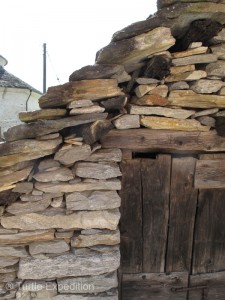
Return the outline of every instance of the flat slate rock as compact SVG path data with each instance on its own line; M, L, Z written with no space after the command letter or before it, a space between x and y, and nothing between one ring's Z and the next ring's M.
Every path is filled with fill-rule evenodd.
M219 62L208 64L206 67L206 71L208 75L208 76L212 76L223 77L221 78L225 77L225 61L217 61Z
M62 167L58 168L54 169L56 170L43 171L37 172L37 173L33 175L33 177L36 181L43 182L68 181L69 181L75 178L74 177L73 174L71 170L65 167Z
M43 273L45 278L55 278L84 276L99 275L117 270L120 264L120 255L119 251L115 251L111 253L103 254L105 253L87 252L87 254L78 255L70 254L62 255L57 257L47 258L43 260L42 259L28 258L24 258L20 260L19 266L18 279L43 279Z
M53 253L56 254L60 254L69 251L70 249L69 245L63 240L59 241L55 240L57 241L41 242L36 242L29 245L29 252L31 255L44 254L49 254Z
M61 118L67 115L67 113L66 109L45 109L43 110L32 111L26 112L20 112L19 115L19 119L23 122L33 122L39 120L43 120L43 119L47 120L51 120Z
M209 94L218 92L224 85L225 83L219 80L213 80L201 79L190 85L190 89L197 93L204 94Z
M14 215L20 215L30 213L39 212L43 211L49 207L51 203L51 199L45 199L45 198L39 201L32 202L32 205L31 202L22 202L24 201L15 202L10 205L6 208L6 211Z
M168 103L168 99L165 98L158 95L146 95L140 98L136 97L135 96L131 98L131 102L132 104L141 105L145 105L154 106L152 105L166 106Z
M36 230L56 228L69 229L89 229L94 228L115 230L117 228L120 216L119 210L114 210L108 211L104 211L84 211L78 212L68 215L46 215L35 213L6 217L1 217L1 224L4 228L9 229L14 228L24 230Z
M94 113L101 113L105 111L105 108L102 107L98 105L93 105L89 107L79 108L72 108L74 109L70 110L70 113L68 114L73 115L87 114Z
M87 159L85 159L86 161L95 162L109 161L116 162L121 162L122 160L122 152L120 149L114 148L112 149L101 149L97 150L90 155Z
M176 66L190 65L195 64L204 64L217 62L217 56L213 54L201 54L199 55L195 55L187 57L181 58L177 58L172 60L172 64Z
M33 183L31 182L19 182L15 185L17 186L13 189L13 192L16 192L22 194L28 194L32 192L33 190Z
M170 68L170 74L175 75L173 74L178 74L182 73L187 72L195 71L195 65L185 65L183 66L174 66Z
M27 257L29 255L25 248L26 247L20 247L22 246L17 247L9 246L0 246L0 257Z
M139 128L140 128L140 123L139 116L137 115L124 115L120 117L113 122L115 127L120 130L126 129Z
M165 81L169 83L173 82L188 81L192 81L199 80L199 79L207 77L207 73L205 71L201 70L195 70L197 71L193 71L181 73L169 75L170 76L166 77Z
M11 233L5 234L0 235L0 244L7 245L12 245L19 244L17 245L24 244L29 244L29 243L37 241L38 242L45 241L49 241L54 240L54 230L37 230L33 231L21 232L15 234Z

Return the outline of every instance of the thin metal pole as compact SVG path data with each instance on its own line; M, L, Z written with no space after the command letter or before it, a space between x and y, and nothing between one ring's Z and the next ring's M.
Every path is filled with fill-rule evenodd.
M47 80L46 75L47 71L46 62L46 43L44 43L43 46L43 93L46 93L46 82Z

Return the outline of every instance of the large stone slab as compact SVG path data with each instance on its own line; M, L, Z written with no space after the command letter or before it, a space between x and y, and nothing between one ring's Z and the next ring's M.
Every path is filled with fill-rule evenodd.
M20 232L16 234L8 234L0 235L0 244L12 245L17 244L29 244L30 242L39 241L47 241L54 240L54 230L38 230L36 231Z
M14 141L24 139L29 139L48 134L54 132L58 132L64 128L76 126L93 122L97 120L101 120L107 118L107 113L98 113L94 114L87 114L69 117L61 119L55 120L48 120L44 121L44 120L28 124L19 125L9 128L5 134L6 141Z
M130 114L139 115L153 115L169 117L169 118L186 119L193 115L196 112L192 110L178 109L173 109L164 107L160 107L152 106L154 107L144 106L130 105L129 110Z
M19 119L23 122L33 122L39 120L43 120L43 119L47 120L51 120L60 118L66 116L67 112L66 109L45 109L43 110L32 111L26 112L20 112L19 115Z
M212 80L202 79L190 85L191 90L192 90L197 93L204 94L209 94L218 92L224 85L224 82L223 82L219 80Z
M75 174L79 177L85 178L102 179L108 179L118 177L122 175L122 174L118 165L119 164L113 163L108 163L106 162L102 163L82 162L78 162L75 166Z
M46 253L52 254L50 253L58 254L66 252L70 250L70 248L67 243L63 240L59 241L40 242L36 242L29 245L29 251L31 255L44 254L42 253L48 254Z
M58 151L55 155L54 159L64 165L70 165L78 161L87 159L91 154L91 147L88 145L85 144L81 146L71 146L67 148L63 148Z
M169 105L174 106L186 107L195 108L225 108L225 96L213 95L202 95L194 92L190 90L175 90L171 92L170 93L168 100L169 98Z
M201 70L195 70L197 71L193 71L181 73L169 75L170 76L166 77L165 81L169 83L173 82L184 81L193 81L201 79L207 77L207 73L205 71Z
M19 259L20 258L15 258L11 257L13 258L7 257L9 258L5 257L6 258L0 257L0 268L4 268L10 266L12 266L18 263Z
M26 251L25 247L21 247L5 246L0 246L0 257L27 257L28 255L27 251Z
M14 215L18 215L36 212L40 212L45 210L51 203L51 199L49 198L45 198L39 201L35 201L31 203L29 202L22 202L24 201L15 202L10 205L6 208L6 211Z
M202 64L213 63L217 61L217 56L214 54L201 54L199 55L195 55L181 58L177 58L172 60L173 65L178 66L188 65L195 64Z
M180 58L187 57L200 54L205 54L207 52L208 48L209 47L198 47L196 48L192 48L188 49L185 51L178 52L174 53L172 53L172 58Z
M175 39L172 37L170 29L165 27L159 27L148 32L132 38L125 40L117 42L113 42L104 48L101 49L97 54L96 62L99 64L106 64L108 63L123 64L126 70L132 65L140 62L151 55L168 49L175 44ZM162 40L162 36L164 37Z
M165 98L158 95L146 95L140 98L136 97L132 97L131 99L131 103L138 105L148 105L152 106L153 105L166 106L168 104L168 100Z
M62 167L58 168L54 169L56 170L43 171L39 172L34 175L33 176L34 179L40 182L46 182L65 181L69 181L73 179L74 177L71 170L65 167Z
M71 241L71 246L79 248L88 247L99 245L116 245L120 243L120 234L119 230L115 231L110 231L104 230L99 233L87 235L84 235L82 234L77 237L74 237Z
M95 162L109 161L116 162L121 162L122 160L122 151L119 149L114 148L112 149L100 149L92 153L86 160L86 161Z
M120 215L119 210L114 210L108 211L83 211L75 213L68 215L44 215L35 213L6 217L1 217L1 225L5 228L17 228L23 230L51 229L51 228L74 229L89 229L94 228L116 230L119 221Z
M86 191L84 192L77 192L66 195L66 205L68 210L99 210L112 209L120 207L121 203L121 199L116 191Z
M99 293L107 291L111 289L119 287L118 286L117 272L114 272L97 276L81 277L62 279L57 279L59 293L66 294L64 293L82 294L86 293L88 294ZM72 287L68 290L67 287ZM87 290L85 292L85 286Z
M18 278L23 279L43 279L43 275L46 278L58 278L76 276L74 277L80 276L99 275L115 271L119 267L120 263L120 255L119 251L115 251L107 254L103 253L98 253L94 251L88 251L85 253L77 254L73 254L61 255L61 256L43 259L25 258L20 259L19 267Z
M90 100L96 100L118 96L124 95L118 86L118 83L116 79L95 79L93 80L86 80L69 82L62 85L57 86L49 88L46 94L42 96L39 100L39 104L41 108L49 108L56 107L65 106L75 100L87 99Z
M126 129L139 128L140 128L140 123L139 116L137 115L124 115L120 117L113 122L115 127L120 130Z

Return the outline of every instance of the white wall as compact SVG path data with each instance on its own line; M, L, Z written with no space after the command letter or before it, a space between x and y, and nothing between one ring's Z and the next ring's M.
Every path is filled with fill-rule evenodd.
M9 128L16 125L21 124L21 123L18 117L18 113L22 111L31 110L35 110L39 109L39 107L38 100L41 95L38 94L27 89L11 88L4 88L0 87L0 122L1 134L3 137L3 133Z

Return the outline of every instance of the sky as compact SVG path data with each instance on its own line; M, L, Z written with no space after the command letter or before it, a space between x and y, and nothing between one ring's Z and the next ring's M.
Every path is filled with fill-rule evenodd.
M135 22L143 20L156 11L156 0L50 0L9 0L1 2L1 33L0 54L8 60L8 64L5 69L42 92L43 88L43 43L47 43L47 87L62 84L68 81L69 76L73 71L77 70L86 65L94 64L95 60L95 55L98 50L110 43L113 33Z

